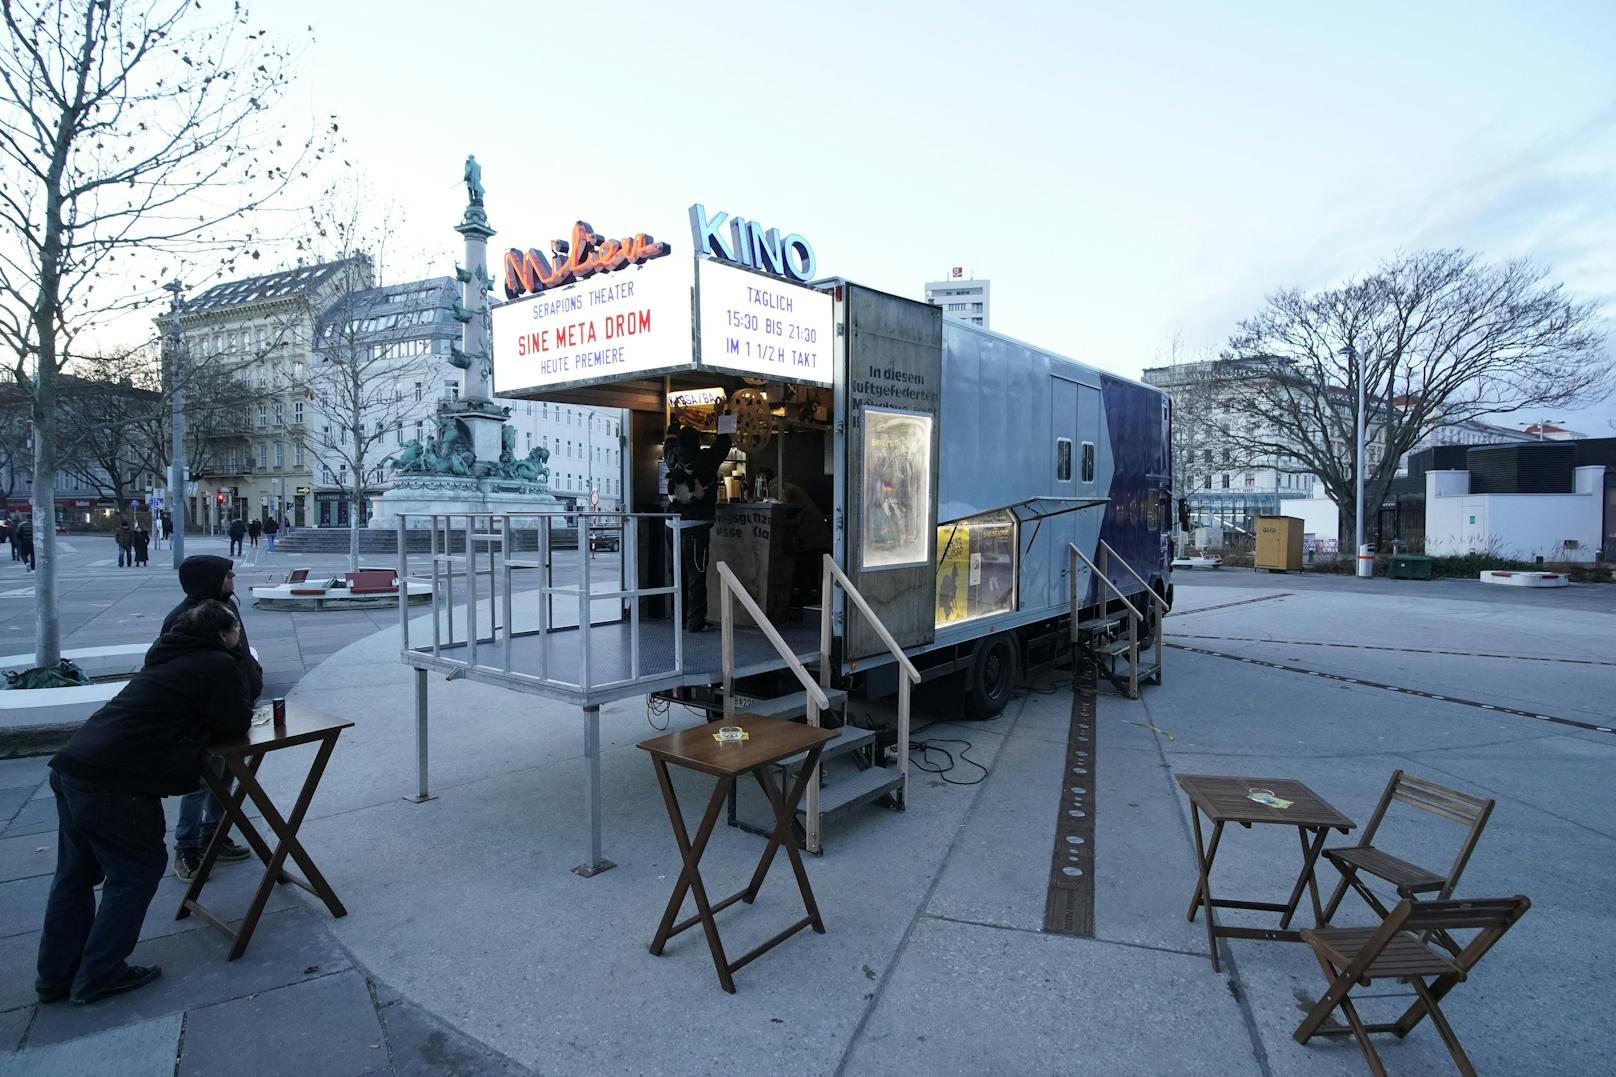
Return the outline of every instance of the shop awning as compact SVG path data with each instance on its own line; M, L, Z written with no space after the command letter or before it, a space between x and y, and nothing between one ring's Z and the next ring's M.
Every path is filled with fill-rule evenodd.
M1041 497L1025 500L1009 505L998 511L1010 511L1020 523L1041 520L1075 511L1108 504L1111 499L1090 497L1085 498Z

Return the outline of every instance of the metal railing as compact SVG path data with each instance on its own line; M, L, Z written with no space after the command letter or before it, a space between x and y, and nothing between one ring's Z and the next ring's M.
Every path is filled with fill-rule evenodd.
M723 693L724 719L733 717L733 600L738 599L801 685L806 697L806 721L810 727L820 727L820 713L830 706L826 689L830 688L833 586L838 585L864 616L900 667L898 733L898 766L902 781L900 798L907 803L908 757L911 685L920 683L920 674L854 585L828 554L823 556L819 656L820 683L816 684L803 665L724 561L716 566L721 585L721 609ZM822 847L819 802L818 764L808 779L804 809L805 819L805 847L812 853L819 853Z
M522 687L544 688L585 696L683 672L683 632L673 632L673 668L646 673L641 663L641 599L672 595L675 625L682 623L681 532L673 528L672 545L673 579L672 586L639 586L636 556L642 520L665 521L669 515L652 513L560 511L550 512L412 514L398 518L398 576L402 584L410 578L409 536L426 530L429 538L432 634L431 646L411 647L408 609L401 603L402 652L428 655L455 674L474 672ZM598 681L592 603L614 602L617 612L612 621L629 621L629 660L626 674ZM514 654L515 638L533 633L516 631L513 604L516 572L536 570L544 574L532 592L539 596L537 669L517 669ZM613 520L623 532L618 588L594 591L590 557L583 539L596 520ZM554 530L578 520L580 579L576 586L556 585L551 574ZM568 677L551 663L550 633L577 628L578 652L574 676ZM577 623L553 623L552 605L555 599L576 601ZM530 532L534 535L531 557L517 547ZM487 577L486 620L478 582ZM464 600L456 600L457 580L464 589ZM409 527L410 520L426 521L426 527Z
M1152 605L1159 609L1153 642L1156 683L1161 683L1164 655L1163 644L1164 622L1169 610L1166 599L1147 584L1145 580L1102 538L1099 542L1100 567L1102 575L1108 574L1112 557L1140 585L1142 593L1149 597Z
M1079 626L1083 596L1079 591L1077 564L1080 560L1124 607L1128 614L1129 646L1129 696L1138 698L1138 626L1142 616L1137 608L1103 572L1074 544L1068 542L1071 622L1071 641L1075 648L1079 641ZM1155 643L1158 660L1161 648L1161 625L1157 627Z

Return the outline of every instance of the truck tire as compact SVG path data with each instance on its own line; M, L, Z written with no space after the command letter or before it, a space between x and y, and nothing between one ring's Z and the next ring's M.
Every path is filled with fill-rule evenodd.
M1019 653L1015 637L1007 632L980 639L975 646L966 676L965 713L969 716L981 719L993 718L1001 714L1010 700L1019 669Z

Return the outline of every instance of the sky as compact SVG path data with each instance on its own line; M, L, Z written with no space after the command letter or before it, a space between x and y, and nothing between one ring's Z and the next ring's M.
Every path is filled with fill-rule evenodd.
M686 208L695 201L809 238L821 272L916 298L954 265L992 281L992 329L1132 377L1178 346L1192 353L1217 346L1278 287L1329 287L1402 250L1459 245L1492 258L1533 257L1580 297L1616 306L1616 3L1400 3L908 3L872 0L852 5L664 2L451 4L413 0L262 0L254 18L278 37L306 40L289 109L340 117L346 158L401 215L393 248L420 254L422 274L447 272L458 251L464 156L478 155L495 236L490 249L546 246L582 218L609 236L646 231L690 251ZM1611 434L1616 404L1505 420L1564 419L1591 434Z

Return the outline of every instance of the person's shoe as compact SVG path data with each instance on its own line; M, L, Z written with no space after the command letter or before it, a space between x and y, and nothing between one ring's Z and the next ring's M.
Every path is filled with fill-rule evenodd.
M692 621L686 627L686 632L697 633L702 632L706 630L708 626L705 621Z
M137 989L153 982L162 974L159 966L146 966L128 965L120 974L104 984L72 999L76 1004L85 1005L109 997Z
M65 986L41 989L36 987L36 993L38 1000L41 1004L50 1004L62 1001L68 998L70 994L70 988Z
M190 849L176 850L173 866L175 876L182 881L193 881L200 867L201 855L198 850Z
M220 843L216 859L222 861L240 861L248 859L252 856L251 851L226 837Z

